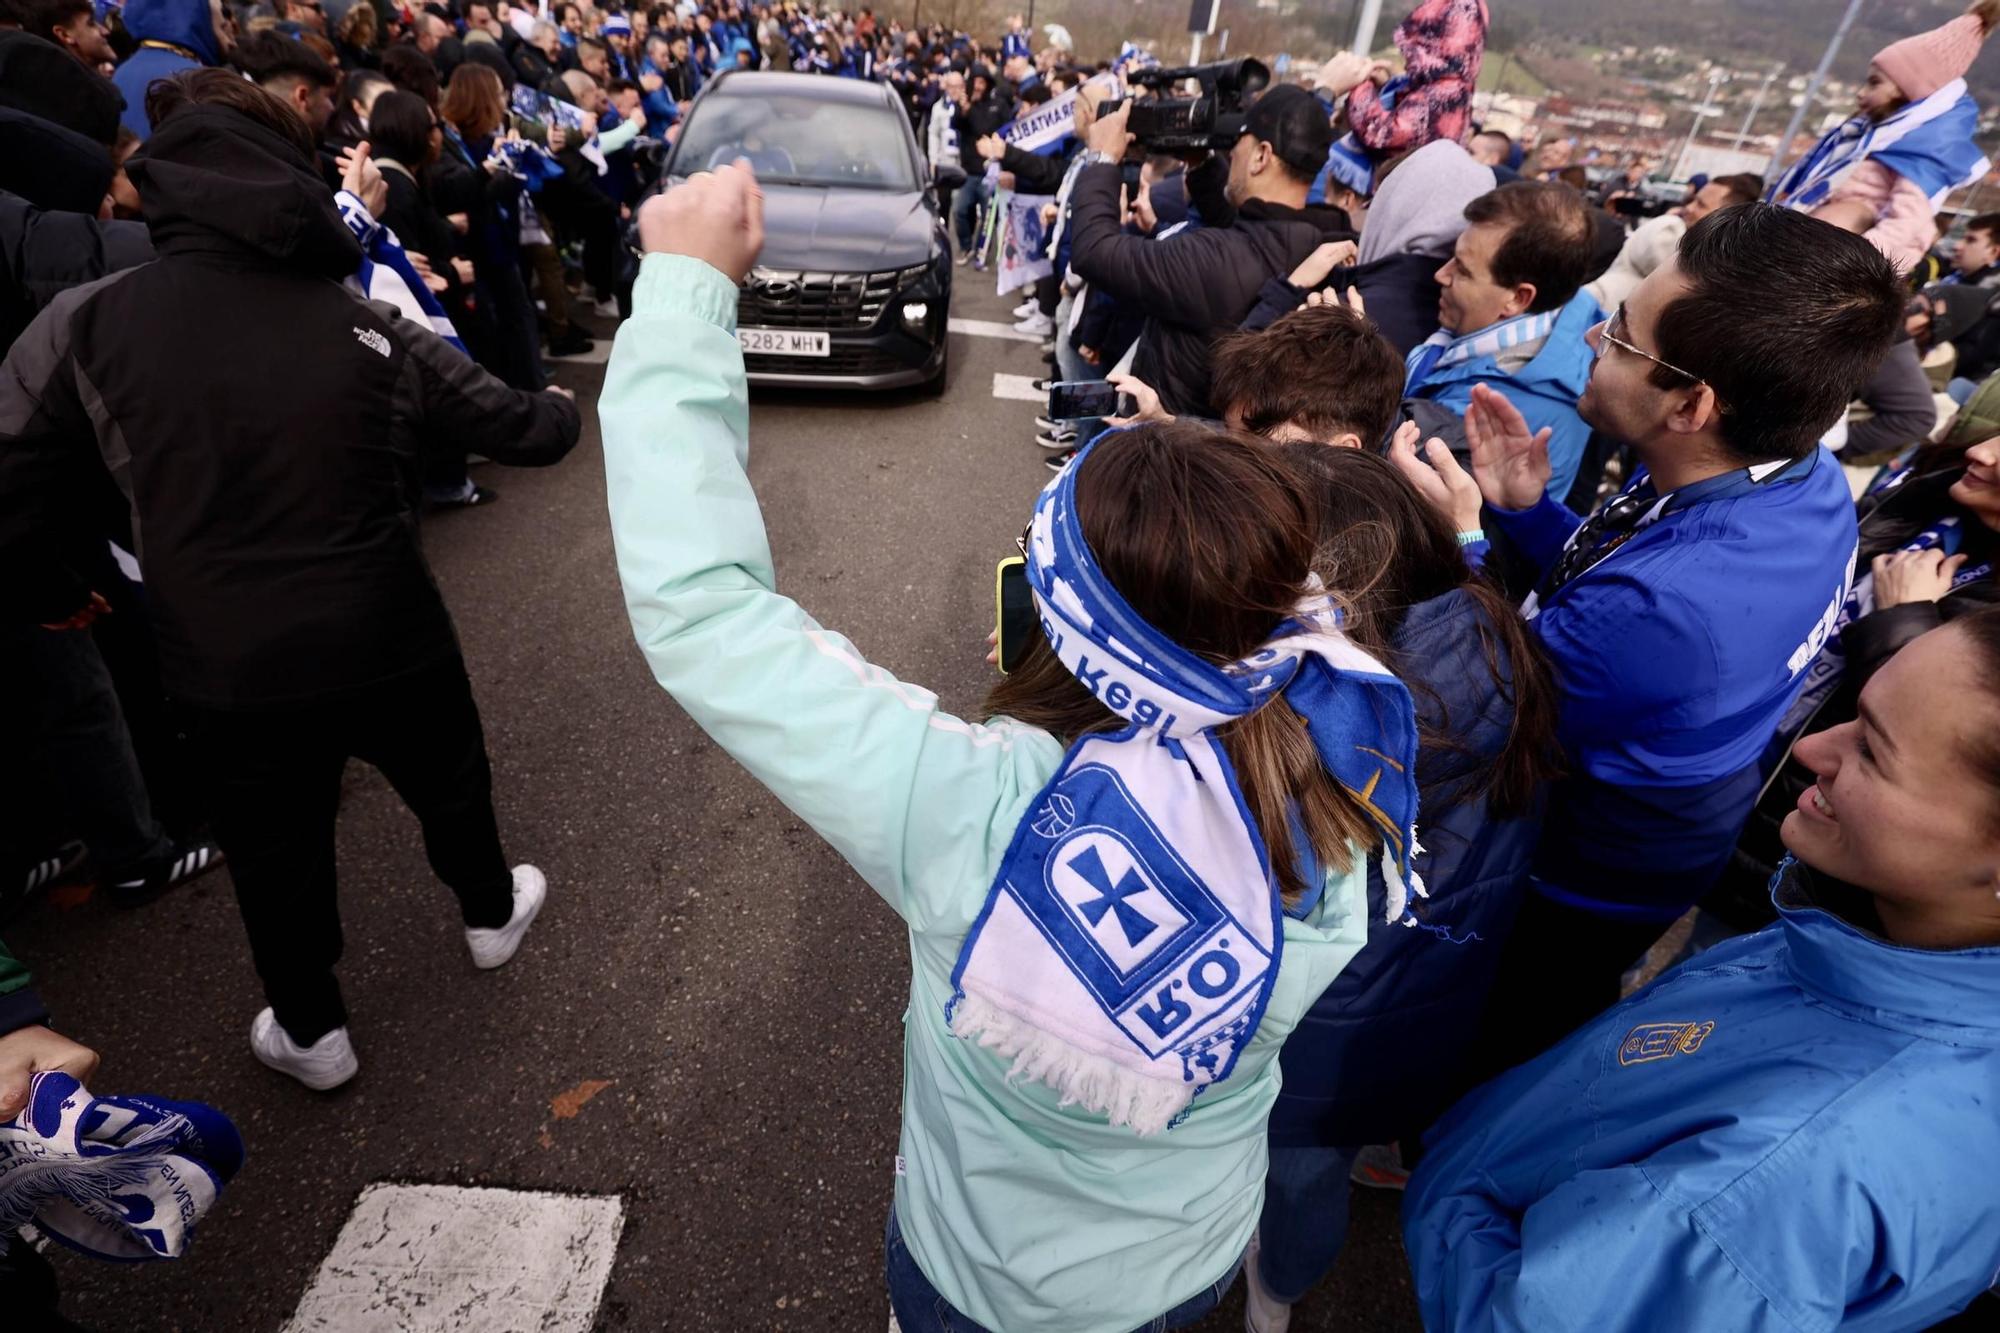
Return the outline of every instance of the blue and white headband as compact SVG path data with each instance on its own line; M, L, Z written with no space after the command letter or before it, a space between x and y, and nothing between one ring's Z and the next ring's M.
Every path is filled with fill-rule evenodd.
M1416 726L1408 691L1392 674L1342 636L1332 599L1314 592L1257 653L1218 667L1172 641L1136 614L1099 571L1076 517L1075 480L1094 444L1041 493L1027 542L1027 575L1051 649L1092 694L1131 726L1077 741L1017 826L978 921L962 947L947 1015L953 1031L1012 1060L1009 1077L1031 1079L1141 1135L1166 1129L1202 1089L1227 1078L1262 1018L1282 957L1283 911L1262 834L1249 815L1229 757L1211 733L1283 693L1304 719L1325 766L1381 829L1391 920L1403 915L1406 884L1414 886Z

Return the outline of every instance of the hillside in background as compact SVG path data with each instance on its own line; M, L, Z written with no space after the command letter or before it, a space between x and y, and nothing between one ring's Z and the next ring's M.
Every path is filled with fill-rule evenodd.
M1497 51L1511 46L1568 43L1600 48L1675 46L1689 53L1739 66L1781 59L1792 73L1810 73L1845 8L1844 0L1676 0L1666 4L1628 0L1489 0ZM1868 0L1843 46L1834 74L1852 82L1864 77L1869 57L1890 41L1935 26L1964 10L1963 0ZM2000 37L1985 49L1968 78L1975 96L1988 107L2000 99Z

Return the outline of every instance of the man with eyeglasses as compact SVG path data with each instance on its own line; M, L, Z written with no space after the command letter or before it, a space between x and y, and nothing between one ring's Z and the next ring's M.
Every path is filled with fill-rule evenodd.
M1857 523L1842 469L1817 443L1888 350L1902 312L1902 287L1886 259L1856 236L1796 213L1755 202L1715 213L1687 231L1674 258L1644 279L1612 316L1587 334L1595 359L1577 409L1588 425L1628 444L1639 467L1626 490L1583 520L1549 497L1551 430L1533 428L1502 394L1477 386L1466 418L1471 475L1435 444L1425 465L1406 445L1396 461L1463 532L1493 524L1532 562L1540 581L1522 608L1552 658L1562 692L1559 730L1568 772L1553 788L1530 887L1486 1015L1486 1073L1529 1058L1618 998L1620 975L1714 883L1760 788L1759 758L1840 609L1853 573Z
M1576 410L1592 361L1583 335L1602 316L1595 300L1581 292L1595 229L1581 196L1563 184L1525 181L1502 186L1474 199L1463 211L1468 224L1455 241L1452 255L1438 271L1438 330L1407 357L1406 412L1421 422L1431 419L1414 404L1433 403L1456 418L1471 406L1474 387L1484 385L1500 391L1533 427L1551 430L1549 494L1561 500L1574 482L1591 432Z

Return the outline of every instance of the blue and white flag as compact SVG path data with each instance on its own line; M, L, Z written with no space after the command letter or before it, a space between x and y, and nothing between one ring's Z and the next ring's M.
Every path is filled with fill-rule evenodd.
M1054 202L1053 196L1007 194L1005 198L1005 225L1002 233L997 271L997 291L1004 294L1037 281L1053 273L1053 262L1048 253L1048 230L1042 219L1043 207Z
M1955 79L1925 99L1907 106L1879 122L1859 114L1827 134L1812 151L1768 190L1767 201L1801 211L1812 211L1825 202L1854 169L1871 158L1916 184L1930 199L1933 207L1941 207L1950 192L1985 177L1991 164L1973 142L1979 113L1963 79Z
M1122 45L1112 66L1113 72L1121 75L1132 69L1153 67L1159 64L1157 57L1134 42L1126 41Z
M33 1075L27 1107L12 1120L0 1125L0 1235L30 1222L52 1239L97 1259L125 1262L178 1258L185 1252L198 1223L242 1164L245 1149L230 1119L206 1105L132 1096L95 1098L67 1073L46 1071Z
M510 108L515 115L548 126L560 126L572 140L580 141L579 152L594 167L598 175L606 174L608 166L598 140L597 127L580 107L541 92L526 84L516 84L510 99Z
M1108 73L1095 75L1084 84L1050 100L1026 114L1002 126L997 132L1003 141L1024 151L1046 156L1061 152L1068 141L1074 137L1075 105L1083 87L1093 85L1103 88L1111 95L1116 95L1120 84L1116 76Z
M1316 593L1254 655L1226 666L1213 665L1170 640L1136 614L1098 570L1075 512L1075 479L1095 443L1043 490L1031 526L1025 567L1047 641L1062 664L1129 727L1077 741L1018 826L957 964L947 1019L955 1036L976 1040L1012 1062L1008 1077L1028 1077L1142 1135L1166 1130L1201 1090L1227 1078L1260 1024L1281 962L1284 910L1262 836L1247 812L1230 759L1212 731L1282 695L1304 719L1324 765L1378 824L1390 920L1403 916L1414 874L1417 732L1409 692L1389 671L1342 635L1332 599Z

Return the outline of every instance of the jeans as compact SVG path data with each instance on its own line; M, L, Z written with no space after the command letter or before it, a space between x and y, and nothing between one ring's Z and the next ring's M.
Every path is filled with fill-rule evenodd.
M908 1251L892 1206L885 1229L886 1278L893 1312L902 1333L990 1333L985 1328L957 1311L938 1293ZM1241 1266L1240 1259L1222 1278L1189 1300L1144 1324L1134 1333L1161 1333L1193 1324L1214 1310L1235 1280Z
M499 928L512 916L512 877L501 846L491 796L491 772L475 701L461 660L455 655L410 674L339 697L280 710L237 713L185 709L187 727L212 803L215 837L228 859L255 964L276 1017L294 1041L307 1046L348 1019L333 970L342 953L335 861L335 825L343 770L350 755L376 766L419 820L431 868L456 895L467 928Z
M1272 1148L1259 1231L1261 1257L1259 1272L1266 1289L1281 1303L1295 1304L1327 1274L1343 1246L1349 1225L1350 1173L1358 1147Z
M25 822L5 830L6 858L0 865L7 872L49 852L56 839L47 835L53 822L73 828L89 848L96 873L109 882L145 876L173 857L173 843L153 814L148 793L112 680L89 630L48 630L36 625L0 626L0 713L23 746L1 769L6 823Z
M1065 290L1054 313L1055 332L1054 336L1058 377L1067 382L1100 382L1106 378L1102 368L1086 362L1072 345L1068 330L1077 294ZM1077 428L1079 443L1086 443L1104 428L1102 418L1090 418L1071 423Z
M955 192L952 207L952 214L960 251L964 253L972 250L975 242L975 228L977 208L988 200L989 193L983 176L971 178Z
M1980 382L1965 377L1954 377L1949 381L1946 391L1948 397L1955 403L1962 406L1970 399L1977 390Z

